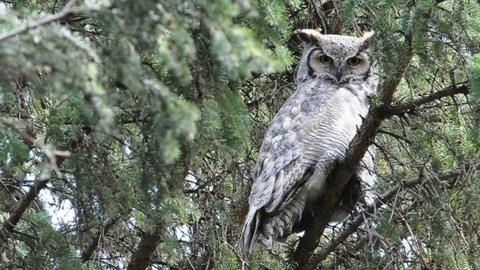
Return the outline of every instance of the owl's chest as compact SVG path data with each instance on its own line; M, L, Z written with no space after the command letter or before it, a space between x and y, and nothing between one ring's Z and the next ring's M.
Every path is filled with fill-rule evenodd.
M301 132L304 144L308 148L314 149L319 153L329 149L341 150L346 149L356 133L368 111L368 102L364 96L360 98L353 92L349 89L339 89L328 97L313 97L305 101L302 105L304 109L302 110L305 114L303 126Z
M366 95L351 87L342 87L337 90L326 93L320 93L309 96L304 99L301 105L301 111L305 116L305 124L309 125L321 122L325 122L325 125L342 125L357 124L368 112L369 105Z
M280 152L283 148L287 149L293 145L302 145L307 148L311 148L323 153L323 149L338 148L342 148L346 147L355 134L358 127L361 125L362 119L368 111L368 101L361 95L348 88L337 88L333 86L325 85L321 85L321 88L311 87L305 87L294 93L279 111L273 121L265 137L262 149L264 150L272 148Z

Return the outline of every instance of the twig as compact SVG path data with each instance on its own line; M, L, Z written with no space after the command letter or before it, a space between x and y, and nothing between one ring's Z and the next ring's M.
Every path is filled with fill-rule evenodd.
M394 138L398 140L404 141L405 142L409 144L413 144L411 143L413 142L400 135L395 134L395 133L380 129L378 132L378 133L383 134L389 135Z
M469 94L469 81L463 82L452 85L442 90L438 91L426 96L421 97L412 101L398 104L389 106L390 105L382 105L381 107L389 117L395 115L399 115L413 111L420 106L449 96L453 96L459 94Z
M94 252L97 248L103 235L105 235L117 221L118 219L113 218L109 218L105 220L105 221L92 240L88 246L82 253L82 254L81 258L84 263L90 260Z
M426 177L422 177L414 179L406 180L392 188L387 192L380 196L370 205L363 211L350 223L349 227L344 230L333 240L317 254L314 255L310 263L313 266L319 265L323 260L341 244L362 225L367 217L375 213L375 211L393 199L399 191L439 179L443 181L447 181L449 183L455 183L459 177L463 176L467 172L480 169L480 163L472 163L438 175L437 174Z
M88 7L78 7L72 8L70 7L74 1L70 1L60 12L54 14L48 15L44 17L34 21L28 22L23 26L0 34L0 43L9 40L9 39L18 35L22 33L41 26L46 25L72 15L78 15L87 12L94 12L103 11L107 8L103 7L96 6Z

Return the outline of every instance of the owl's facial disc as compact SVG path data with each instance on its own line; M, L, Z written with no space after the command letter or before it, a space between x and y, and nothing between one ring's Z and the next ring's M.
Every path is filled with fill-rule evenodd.
M347 82L353 79L365 76L369 70L370 64L368 56L365 51L355 52L354 53L344 57L333 57L326 53L319 47L312 49L308 59L308 66L311 73L321 77L330 79L338 84Z
M373 36L373 32L367 32L361 37L337 35L324 35L317 31L310 29L302 29L296 31L297 36L302 40L305 48L300 67L297 73L297 77L302 80L313 78L321 78L330 80L338 84L348 82L353 79L364 79L369 76L370 62L368 55L368 41Z

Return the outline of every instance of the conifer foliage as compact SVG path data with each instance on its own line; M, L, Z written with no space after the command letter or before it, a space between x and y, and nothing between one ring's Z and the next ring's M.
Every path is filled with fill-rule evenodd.
M326 269L478 269L480 265L479 213L480 201L480 107L480 3L467 0L372 1L336 0L319 1L303 0L272 1L256 0L156 0L23 0L0 2L0 269L315 269L320 265ZM319 209L319 218L311 223L304 236L294 235L270 249L260 247L248 258L238 250L237 246L252 181L251 173L264 133L276 111L295 89L295 66L302 48L292 31L302 28L320 28L324 33L358 35L367 30L376 31L370 47L381 78L379 89L371 101L372 107L347 155L333 174L341 179L355 167L370 143L377 148L375 161L378 183L371 202L361 202L348 220L333 227ZM331 194L341 191L343 181L339 182Z

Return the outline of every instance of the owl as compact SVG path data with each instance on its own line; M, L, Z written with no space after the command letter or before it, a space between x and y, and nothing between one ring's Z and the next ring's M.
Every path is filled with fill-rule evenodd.
M372 70L372 62L368 53L368 41L374 32L367 32L361 38L339 35L324 35L313 29L296 30L297 36L303 41L304 49L299 65L296 78L297 88L276 114L264 137L253 173L254 181L249 199L249 206L240 241L240 247L249 254L259 240L269 247L273 241L283 240L293 232L300 232L305 230L303 223L312 218L311 208L322 195L325 185L335 183L326 179L338 162L343 160L351 142L369 109L369 98L373 93L378 81ZM374 180L372 151L368 151L360 166L350 180L333 215L331 222L343 220L354 207L361 194L362 187L372 187Z

